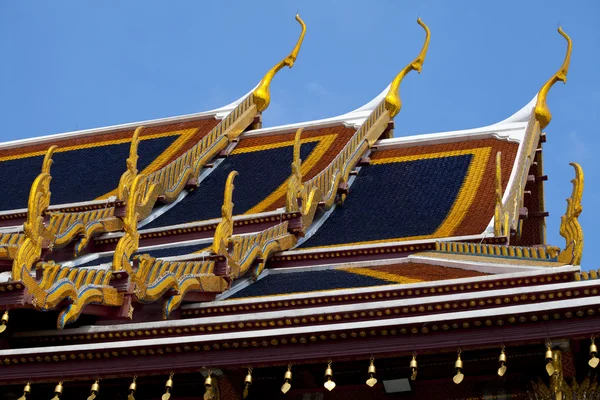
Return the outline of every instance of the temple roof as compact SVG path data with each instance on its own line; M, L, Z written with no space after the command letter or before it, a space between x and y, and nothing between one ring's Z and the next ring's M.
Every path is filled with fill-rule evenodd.
M356 311L355 296L403 293L412 307L424 292L431 307L395 324L418 324L420 317L436 323L441 302L453 293L489 309L501 295L520 297L528 289L547 293L557 288L530 287L553 282L574 286L582 249L582 234L577 219L582 207L583 171L576 164L572 195L560 229L567 242L564 249L546 244L543 203L542 132L550 118L545 101L549 83L533 100L511 117L492 125L456 131L394 137L401 105L398 86L411 70L421 72L429 42L430 30L419 20L426 34L422 52L400 72L379 95L356 110L331 118L263 128L260 121L270 102L269 85L277 70L294 63L304 36L304 23L298 18L303 30L293 52L269 71L255 89L229 105L208 112L0 144L0 178L9 183L0 212L0 308L14 309L20 322L30 310L54 311L59 330L74 324L84 331L95 324L110 332L164 325L158 320L201 316L207 310L235 309L235 304L273 304L302 298L302 308L334 295L342 310ZM243 320L268 320L270 315L249 315L237 309ZM313 316L324 310L302 309L302 313ZM390 298L398 311L404 300ZM517 284L521 287L514 293L504 286ZM367 306L382 313L375 301ZM349 325L368 322L359 318Z

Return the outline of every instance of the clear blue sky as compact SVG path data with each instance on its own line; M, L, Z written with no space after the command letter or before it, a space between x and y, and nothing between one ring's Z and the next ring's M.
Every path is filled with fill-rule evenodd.
M599 146L600 74L600 2L596 0L578 1L375 1L144 1L89 2L73 1L32 2L0 1L0 106L3 122L2 141L203 111L229 103L249 91L269 68L287 54L297 39L299 28L293 18L298 8L309 29L294 69L281 71L272 84L272 104L263 117L265 126L329 117L352 110L377 95L422 46L423 32L414 20L420 15L433 32L429 52L421 75L411 74L402 84L403 109L396 119L396 136L461 129L486 125L502 120L525 105L562 62L566 42L555 32L559 22L574 41L573 56L567 85L557 84L548 96L554 119L547 129L548 141L544 147L545 167L550 179L546 186L549 243L565 246L557 231L571 188L572 168L567 164L571 161L581 162L586 175L582 221L586 241L583 268L598 268L594 248L599 245L600 164L595 154Z

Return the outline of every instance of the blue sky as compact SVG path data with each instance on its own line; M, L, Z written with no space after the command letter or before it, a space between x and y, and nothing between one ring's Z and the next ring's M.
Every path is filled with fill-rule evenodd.
M218 107L239 98L256 84L267 70L290 51L300 30L292 16L299 10L309 29L294 69L282 71L273 81L271 106L264 114L265 126L329 117L352 110L376 96L405 64L414 58L422 45L424 33L414 20L420 15L433 32L430 47L421 75L410 74L401 85L403 108L396 120L396 136L454 130L487 125L506 118L526 104L562 63L566 42L555 32L559 22L573 40L573 55L567 85L557 84L548 97L554 121L546 128L548 140L544 147L545 172L550 176L546 186L549 243L565 246L557 231L571 188L572 168L567 164L573 160L582 164L586 175L582 221L587 246L583 260L584 268L598 268L593 249L599 244L600 198L600 164L594 150L599 146L600 84L600 26L596 23L600 12L600 2L594 0L566 2L554 0L536 1L332 1L146 1L63 2L0 2L0 47L3 61L0 65L0 106L3 118L2 141L190 113Z

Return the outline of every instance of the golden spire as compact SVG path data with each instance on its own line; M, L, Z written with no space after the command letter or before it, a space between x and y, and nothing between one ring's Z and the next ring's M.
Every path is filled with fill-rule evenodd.
M304 22L297 13L295 19L300 23L302 30L296 45L290 54L271 69L267 73L262 79L257 88L253 93L253 98L259 112L264 111L268 106L270 102L270 92L269 90L270 84L275 74L285 66L291 68L294 64L298 54L304 38L306 30L306 26Z
M537 120L540 124L540 129L544 129L550 122L552 117L548 106L546 102L547 95L550 89L556 82L560 81L566 83L569 66L570 62L572 46L572 42L569 36L559 26L558 31L567 41L567 51L562 65L558 71L543 85L538 94L535 109L535 115Z
M410 71L415 70L419 73L421 72L428 48L430 39L430 31L427 25L418 17L417 22L426 31L426 39L421 51L417 57L409 64L405 68L399 72L390 85L390 89L385 99L386 107L392 118L398 114L402 105L401 100L398 93L400 84L403 79Z
M234 187L233 182L238 173L237 171L232 171L228 176L226 183L222 208L222 219L216 228L213 243L213 252L216 254L225 254L231 237L233 234L233 205L232 198Z

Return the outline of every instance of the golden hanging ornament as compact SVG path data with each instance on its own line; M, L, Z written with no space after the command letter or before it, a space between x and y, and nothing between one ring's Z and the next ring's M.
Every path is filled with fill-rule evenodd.
M99 383L99 379L97 379L91 387L90 394L90 396L88 396L87 400L94 400L96 397L100 389Z
M63 381L60 381L55 388L54 391L55 396L51 399L54 400L59 400L63 392Z
M136 385L137 376L135 376L134 375L133 380L129 387L129 394L127 398L129 400L135 400L135 399L134 395L137 389L137 383Z
M203 398L205 400L210 400L214 399L213 379L210 372L209 371L209 375L206 378L204 384L206 390L204 395Z
M410 372L411 370L411 375L410 379L414 381L417 377L417 370L418 368L417 357L416 353L414 353L411 360L409 364Z
M172 379L174 375L172 372L169 376L169 378L166 383L165 386L166 391L165 392L162 396L161 399L164 400L169 400L169 399L171 396L171 391L173 387L173 379Z
M325 373L325 380L324 387L328 390L330 391L334 389L336 385L334 381L332 379L333 372L331 366L331 360L329 360L328 363Z
M4 332L6 330L9 319L9 314L7 309L2 316L1 321L0 329L0 333Z
M249 394L249 389L252 384L252 374L253 368L249 366L247 374L244 380L243 399L247 398Z
M377 380L375 376L376 374L376 369L374 363L374 359L375 358L371 357L370 362L370 364L368 368L368 378L366 382L367 386L373 387L377 382Z
M455 384L459 384L463 381L464 377L463 370L463 363L461 359L461 350L458 350L458 353L457 358L455 362L455 369L456 373L454 377L453 376L453 381Z
M546 365L545 368L546 370L548 375L551 376L554 374L555 370L553 363L553 352L551 348L550 344L547 344L547 348L545 354Z
M28 381L23 390L23 395L17 400L26 400L27 396L30 394L31 390L31 386L29 382Z
M597 358L598 353L598 349L596 344L595 343L595 339L593 336L591 339L590 349L589 347L590 360L588 361L588 365L592 368L596 368L598 365L600 361L598 357Z
M284 375L284 383L281 388L282 393L286 394L291 388L292 374L291 368L291 364L289 364L287 370Z
M503 345L498 359L499 367L497 371L498 375L501 377L505 375L507 368L506 364L507 360L507 357L505 352L505 348Z

